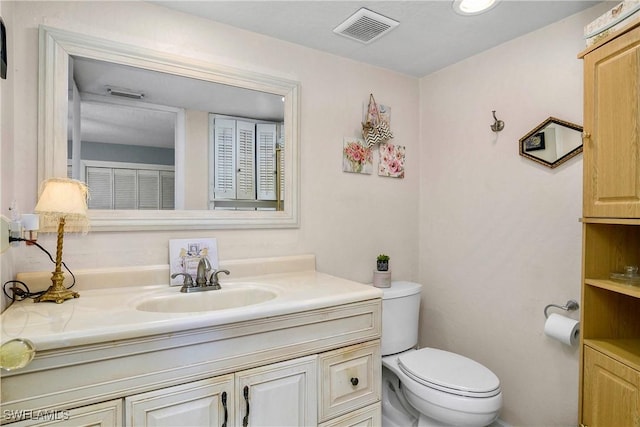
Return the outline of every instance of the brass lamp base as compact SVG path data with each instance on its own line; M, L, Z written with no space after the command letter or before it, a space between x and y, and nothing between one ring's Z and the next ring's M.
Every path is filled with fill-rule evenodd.
M42 302L51 301L59 304L64 302L65 300L80 297L79 293L70 290L66 288L63 284L63 277L62 273L54 272L52 279L53 285L49 287L45 293L38 297L33 300L37 303Z

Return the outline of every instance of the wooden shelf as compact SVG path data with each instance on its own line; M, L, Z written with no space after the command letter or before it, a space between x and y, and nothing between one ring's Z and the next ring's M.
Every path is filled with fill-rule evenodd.
M640 219L636 218L606 218L586 217L582 217L578 221L587 224L596 224L619 225L636 225L640 226Z
M636 298L640 298L640 286L636 286L623 283L611 280L605 279L597 279L585 278L585 284L587 285L596 287L604 289Z
M614 359L619 362L636 370L640 370L640 338L635 339L584 339L584 344Z

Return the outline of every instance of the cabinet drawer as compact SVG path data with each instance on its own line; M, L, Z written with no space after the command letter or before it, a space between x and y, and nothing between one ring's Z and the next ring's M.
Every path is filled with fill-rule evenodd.
M353 412L333 419L319 425L319 427L374 427L382 425L381 418L381 403L379 402L374 404Z
M319 418L321 422L379 401L381 396L381 358L380 341L377 340L325 353L320 356L320 395Z

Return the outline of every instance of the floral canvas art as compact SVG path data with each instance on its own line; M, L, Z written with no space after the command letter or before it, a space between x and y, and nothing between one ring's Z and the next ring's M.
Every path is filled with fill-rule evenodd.
M378 175L387 177L404 178L405 152L405 146L396 145L389 143L383 143L379 145L379 162Z
M373 169L372 162L372 147L366 147L363 139L359 138L354 138L344 137L343 154L343 171L346 172L367 174L371 174Z

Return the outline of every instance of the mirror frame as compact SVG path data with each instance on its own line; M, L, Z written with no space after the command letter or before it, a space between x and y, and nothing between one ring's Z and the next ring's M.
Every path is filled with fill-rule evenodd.
M67 144L69 56L78 56L111 62L223 84L277 94L284 97L285 166L284 181L285 185L284 210L278 211L175 210L171 211L131 210L89 210L90 227L92 231L208 229L289 228L299 228L299 211L300 189L299 180L300 82L206 62L193 58L182 57L170 54L40 25L39 36L39 96L38 119L38 183L52 177L67 176Z
M519 142L519 154L523 157L527 158L535 162L553 169L577 155L583 151L583 146L582 142L579 146L553 162L549 162L529 154L525 149L525 142L532 136L538 133L547 126L552 123L572 129L577 131L581 134L579 138L582 138L583 127L570 122L564 121L554 117L550 117L520 139Z

